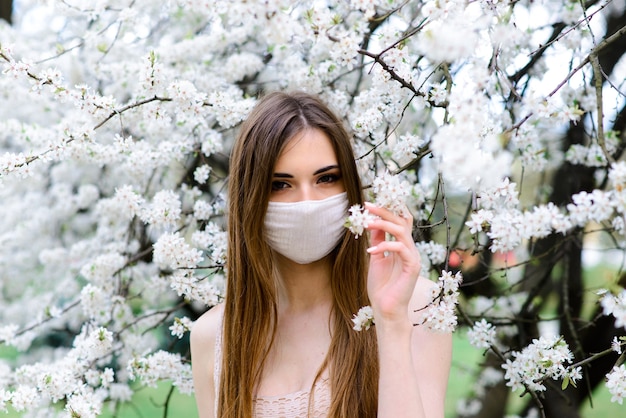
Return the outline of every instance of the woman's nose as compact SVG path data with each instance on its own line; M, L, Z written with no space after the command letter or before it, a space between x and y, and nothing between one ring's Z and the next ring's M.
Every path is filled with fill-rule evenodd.
M319 194L311 185L300 186L299 200L302 201L313 200L317 200L321 199L321 195L320 197Z
M300 188L299 199L301 201L311 200L314 200L313 193L313 192L310 187L306 186Z

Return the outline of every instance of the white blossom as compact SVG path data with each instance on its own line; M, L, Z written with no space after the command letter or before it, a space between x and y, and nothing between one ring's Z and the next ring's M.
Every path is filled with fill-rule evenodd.
M79 393L71 394L68 398L65 410L73 415L88 418L94 418L100 415L102 410L103 400L96 393L89 391L82 391Z
M332 46L330 53L331 58L341 66L345 67L349 70L353 68L357 61L358 51L360 46L359 44L360 40L355 35L348 33L341 36Z
M355 238L359 238L364 232L371 222L379 218L378 217L369 213L369 211L359 205L354 205L349 208L350 214L346 221L345 225L355 236Z
M436 21L420 34L419 38L420 49L425 55L436 63L443 62L452 62L470 56L473 52L478 40L478 36L472 27L468 24L469 20L461 16L450 19Z
M194 211L194 217L199 220L208 220L214 214L213 207L211 204L203 200L199 200L194 203L193 213Z
M626 396L626 365L623 364L619 366L614 366L612 370L607 374L606 378L607 380L606 385L611 395L611 402L616 402L621 405L623 402L623 400Z
M211 173L211 168L209 165L205 164L200 166L194 171L194 179L200 184L205 184L209 177L210 171Z
M542 383L546 378L555 380L568 378L575 383L580 377L580 369L569 372L568 367L574 357L567 344L560 336L546 337L542 336L538 339L534 339L532 343L520 352L516 351L511 353L512 359L508 359L503 366L507 383L514 391L526 387L535 391L545 391L547 387Z
M202 260L202 256L201 252L187 244L184 238L177 232L173 233L166 233L162 235L154 245L154 259L157 264L163 267L168 267L172 269L183 268L192 268L197 266Z
M462 274L458 272L454 274L448 271L442 271L437 283L437 286L433 286L431 290L431 297L432 301L420 314L423 322L427 325L429 329L440 332L451 332L455 330L457 325L456 307L458 303L459 293L459 287L462 281Z
M0 389L0 411L7 412L8 412L7 405L7 403L9 403L11 399L11 392L8 391L4 389Z
M168 226L175 225L180 218L182 210L180 200L177 194L171 190L162 190L155 195L151 204L146 208L140 216L144 222L158 226Z
M393 159L397 161L399 165L407 164L415 158L419 150L425 143L419 136L407 134L399 137L392 149L392 155Z
M164 351L158 351L144 357L138 357L130 360L127 366L131 379L141 379L142 383L148 386L155 387L158 382L164 380L172 380L173 385L178 387L182 393L190 393L194 386L189 386L191 379L191 368L189 364L184 364L180 355L171 353Z
M169 327L172 335L178 338L182 338L185 332L190 331L193 324L189 318L185 317L180 318L176 317L174 321L173 325Z
M403 216L407 213L406 200L410 195L410 187L407 181L402 179L400 176L395 176L387 172L385 172L375 178L372 184L372 189L374 196L373 203L390 211L395 214Z
M97 285L106 285L112 281L113 275L119 271L126 263L126 258L118 253L111 253L107 254L104 254L97 257L90 263L84 265L81 269L81 275L91 282Z
M441 264L445 261L447 253L445 246L437 243L432 240L428 242L417 242L416 246L420 252L420 254L425 254L433 265Z
M482 348L487 349L494 345L496 337L496 328L491 324L484 319L480 320L482 321L475 322L473 327L468 331L468 339L472 345L478 348Z
M358 312L353 316L352 321L354 324L353 329L356 331L368 330L374 323L373 309L369 306L365 306L360 308Z
M89 318L99 320L99 322L106 322L110 316L111 304L110 295L100 287L88 284L81 290L80 299L80 304L85 315Z
M622 354L622 344L620 340L619 341L617 337L614 337L611 343L611 346L612 350L619 354Z
M620 328L626 328L626 290L622 289L616 296L608 292L604 294L600 300L600 304L603 310L603 315L613 315L615 318L615 327Z
M37 391L34 387L24 385L20 385L12 392L11 397L11 404L15 411L19 412L31 409L40 403L40 398Z

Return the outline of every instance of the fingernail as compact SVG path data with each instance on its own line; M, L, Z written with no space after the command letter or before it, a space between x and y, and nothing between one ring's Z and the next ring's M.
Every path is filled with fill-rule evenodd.
M371 253L377 250L377 246L372 246L374 247L369 247L366 251L369 253Z

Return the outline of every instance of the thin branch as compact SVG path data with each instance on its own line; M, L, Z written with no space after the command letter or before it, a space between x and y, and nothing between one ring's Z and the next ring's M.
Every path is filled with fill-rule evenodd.
M447 199L445 193L444 181L441 172L438 175L438 186L441 190L442 201L443 207L443 220L445 221L446 229L446 257L444 266L444 270L448 271L449 265L449 261L451 238L451 228L448 210L448 206Z
M603 78L601 69L598 58L597 53L590 53L589 58L593 70L594 78L594 84L596 96L597 124L597 128L598 136L597 140L608 162L612 165L615 161L611 154L607 150L603 125L603 119L604 115L603 110L603 96L602 92L603 84Z
M163 418L167 418L168 414L169 405L172 398L172 396L174 392L174 387L175 386L171 385L165 400L164 405Z
M407 88L417 96L424 96L424 94L415 89L413 85L409 83L400 76L382 59L380 54L375 54L365 50L359 48L358 53L367 56L371 58L383 68L391 77L402 85L402 87Z
M27 327L23 328L16 332L15 331L15 336L19 336L40 326L56 318L57 317L49 316L44 319L34 323ZM73 308L79 305L81 301L77 301L68 305L60 311L59 315L64 314ZM6 340L4 341L0 340L0 342L6 342Z
M95 126L94 125L93 130L96 130L101 127L114 117L126 111L143 105L155 101L168 102L173 100L170 98L160 97L155 95L153 97L135 102L118 109L114 109L107 117Z

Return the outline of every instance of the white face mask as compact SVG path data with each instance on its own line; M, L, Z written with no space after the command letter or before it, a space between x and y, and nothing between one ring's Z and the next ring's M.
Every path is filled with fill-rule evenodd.
M325 199L294 202L269 202L265 220L266 239L270 247L276 252L299 264L307 264L319 260L327 255L334 249L345 232L344 227L348 206L347 193L344 192Z

